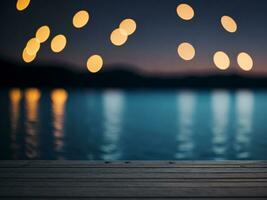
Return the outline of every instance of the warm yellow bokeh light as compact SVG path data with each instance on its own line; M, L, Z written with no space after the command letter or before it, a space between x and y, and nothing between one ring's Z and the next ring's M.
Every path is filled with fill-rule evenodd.
M22 56L23 61L27 63L29 63L33 61L36 57L36 54L32 55L29 55L26 49L26 47L23 51Z
M177 10L176 10L179 17L183 19L184 20L191 20L194 16L194 11L192 7L190 5L186 4L180 4L177 8Z
M50 28L47 26L43 26L39 28L36 33L36 38L40 43L44 43L49 38L50 34Z
M51 100L56 104L61 104L65 103L68 97L68 94L66 90L62 89L55 89L57 90L53 90L51 94Z
M96 73L100 71L103 65L103 60L101 56L97 55L95 55L91 56L90 58L88 58L87 62L87 66L88 70L92 73Z
M229 68L230 66L230 61L229 57L226 53L222 51L219 51L215 53L213 59L214 63L218 69L223 70L225 70Z
M122 21L119 27L121 29L125 30L127 32L128 36L133 34L136 30L137 26L135 21L132 19L126 19Z
M126 43L128 39L128 35L126 31L123 29L117 28L119 29L115 29L111 34L110 39L113 45L114 44L116 46L121 46Z
M32 55L36 55L40 48L40 43L38 39L34 38L33 38L28 41L26 46L26 50L28 54L34 56Z
M33 88L29 88L31 89L27 89L25 93L25 98L26 98L28 102L35 102L39 101L40 97L41 97L41 93L39 89Z
M245 71L251 71L253 67L253 61L252 57L248 54L244 52L243 52L239 54L237 58L237 61L241 69Z
M63 35L58 35L54 37L51 43L51 48L53 52L58 53L64 50L65 46L66 48L67 41L66 37Z
M22 11L26 9L29 5L30 4L30 0L17 0L17 2L16 6L17 10Z
M21 100L22 96L22 91L19 89L15 88L11 90L10 89L9 96L10 100L13 102L19 102Z
M237 30L237 25L236 21L232 18L228 16L223 16L221 19L221 23L224 29L229 32L232 33L236 32Z
M178 50L177 51L180 57L183 59L189 61L187 60L192 60L194 58L195 54L195 48L189 43L185 43L187 42L183 43L178 46Z
M74 15L73 20L73 26L77 28L81 28L85 26L88 23L89 19L89 13L87 11L83 10L78 12Z

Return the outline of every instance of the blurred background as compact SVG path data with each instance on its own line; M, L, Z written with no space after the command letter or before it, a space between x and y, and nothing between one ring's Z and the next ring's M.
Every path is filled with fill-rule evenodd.
M208 0L202 1L190 0L185 2L178 0L79 0L68 2L62 0L48 1L13 0L1 2L0 11L0 67L0 159L37 159L54 160L58 159L77 160L267 160L267 125L265 121L267 110L267 70L266 66L267 36L267 2L259 0Z

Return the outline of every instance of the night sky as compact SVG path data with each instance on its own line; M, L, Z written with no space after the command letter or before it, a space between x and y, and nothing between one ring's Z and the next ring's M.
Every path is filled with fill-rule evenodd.
M103 57L106 69L114 65L121 64L140 72L174 74L219 72L213 63L213 55L216 51L223 50L231 57L231 67L225 73L240 72L236 60L237 54L243 51L248 52L254 59L254 68L250 73L254 74L263 73L267 74L267 1L261 0L190 0L186 1L172 0L71 0L32 0L30 6L23 12L16 11L16 0L6 0L1 2L0 11L1 18L0 23L1 28L0 37L0 57L23 63L21 55L27 41L34 36L37 29L43 25L48 25L51 29L51 37L42 47L34 63L61 63L79 70L86 70L86 61L90 55L99 54ZM110 34L124 18L133 18L137 24L137 30L123 47L115 47L110 41ZM196 57L191 61L184 61L177 55L177 46L184 41L192 43L196 50ZM75 29L72 24L72 17L78 10L87 10L90 14L90 22L82 29ZM64 34L68 40L66 49L59 54L53 53L50 48L50 41L56 34ZM195 9L195 17L190 21L183 21L177 16L176 7L181 3L187 3ZM223 15L228 15L234 18L238 25L238 31L234 33L228 33L221 27L220 20Z

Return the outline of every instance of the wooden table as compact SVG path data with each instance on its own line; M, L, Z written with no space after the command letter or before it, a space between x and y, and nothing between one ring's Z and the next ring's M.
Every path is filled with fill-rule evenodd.
M202 199L249 199L253 200L262 199L267 199L267 161L254 161L200 162L196 161L183 162L177 161L141 162L137 161L125 162L105 162L75 161L0 161L0 199L89 199L120 199L156 199L160 200L167 199L193 199L197 200Z

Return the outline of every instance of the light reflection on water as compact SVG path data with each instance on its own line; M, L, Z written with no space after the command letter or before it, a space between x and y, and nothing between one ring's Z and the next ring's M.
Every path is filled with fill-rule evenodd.
M14 90L10 90L9 94L10 104L11 104L10 109L10 117L11 129L10 131L12 143L11 146L12 152L14 152L13 157L13 159L18 159L18 155L17 154L19 146L16 141L17 141L18 123L18 122L20 115L20 103L22 96L22 91L19 89L12 89Z
M254 101L254 96L252 92L248 91L241 91L237 93L236 100L236 111L237 115L236 117L237 121L236 128L236 138L235 147L237 154L237 158L240 159L249 159L251 155L250 154L251 139L253 130L253 124L252 119L253 121Z
M194 119L194 115L196 103L196 98L193 91L183 91L178 94L178 124L177 141L178 151L176 154L175 158L178 159L193 159L193 152L194 146L193 135L194 123L195 123Z
M67 100L68 96L67 92L65 90L61 89L57 89L53 91L52 90L51 97L52 104L53 124L53 133L54 137L55 155L56 153L58 159L64 159L63 153L64 143L64 129L65 109L65 104Z
M122 92L114 91L106 91L103 95L104 118L104 132L103 130L104 139L102 147L103 153L104 151L103 158L105 160L117 160L120 158L121 154L120 149L118 146L119 145L122 128L122 120L122 115L124 103L124 97Z
M136 160L140 159L157 160L175 159L180 160L226 160L245 159L249 160L258 159L267 160L267 125L265 118L267 107L264 103L267 99L267 91L259 91L255 92L247 90L229 91L225 90L203 91L184 90L176 91L130 91L110 90L104 91L82 90L67 90L59 89L51 90L29 89L13 89L0 93L0 118L5 120L9 123L0 123L0 142L1 150L0 159L74 159L105 160Z
M38 146L38 135L39 127L38 129L39 121L39 101L41 96L41 92L37 89L31 88L33 89L27 89L25 92L25 99L26 117L25 126L26 134L25 138L26 150L26 156L31 159L35 159L37 158L39 153L37 152L39 151Z
M223 160L225 157L227 152L228 138L228 134L229 130L226 128L228 128L229 120L230 114L229 116L230 102L230 96L229 92L225 91L216 91L212 93L212 101L213 123L212 127L213 127L212 131L213 135L212 137L213 151L215 155L214 159L219 160Z

